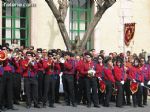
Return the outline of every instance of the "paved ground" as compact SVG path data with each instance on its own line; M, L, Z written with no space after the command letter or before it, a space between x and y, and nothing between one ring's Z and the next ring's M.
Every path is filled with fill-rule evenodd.
M62 102L62 104L58 104L54 105L56 106L56 108L52 108L46 107L48 108L42 108L38 109L34 108L27 109L26 110L25 105L23 102L20 106L16 106L16 105L14 106L20 110L16 111L8 110L5 112L149 112L150 110L150 99L148 102L149 106L145 106L144 108L140 108L140 107L135 108L131 106L124 106L124 108L116 108L114 103L111 103L110 107L105 107L101 106L101 108L93 108L95 107L88 108L85 106L81 106L83 105L75 107L69 106L64 106Z

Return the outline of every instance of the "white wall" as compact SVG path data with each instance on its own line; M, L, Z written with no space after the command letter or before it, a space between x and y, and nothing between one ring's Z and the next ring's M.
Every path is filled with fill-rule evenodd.
M36 48L38 47L47 48L58 48L65 49L65 46L62 38L56 21L50 9L45 1L46 0L30 0L33 2L31 3L36 3L36 7L32 7L31 12L31 44L35 46ZM107 52L111 52L115 51L120 52L122 51L120 47L121 36L120 27L120 0L116 0L118 1L110 8L105 12L102 18L95 29L94 37L95 41L94 42L95 49L98 51L102 49L103 49ZM132 0L133 2L133 16L132 20L136 23L136 27L134 39L128 49L132 49L130 48L133 47L133 52L141 52L141 49L145 49L148 52L150 52L150 43L149 45L150 39L150 0ZM67 16L66 19L65 23L67 27L67 31L69 31L69 16ZM2 26L2 18L0 18L0 26ZM2 13L2 9L0 8L0 17ZM0 38L2 34L1 28L0 29ZM0 6L1 8L1 0L0 2ZM53 1L57 2L57 0Z
M120 25L120 4L119 0L112 6L112 7L107 10L98 24L95 30L95 47L97 51L98 51L102 49L106 50L106 52L111 52L115 51L120 52L122 51L120 47L121 35L121 33L119 29ZM133 16L132 20L136 23L135 34L134 39L129 47L130 48L125 48L131 50L131 46L133 52L141 52L141 50L142 48L146 50L148 52L150 52L150 43L149 45L150 37L150 1L148 0L132 0L133 2Z
M31 19L32 17L31 21L32 25L31 23L31 44L35 46L36 48L38 47L47 48L45 49L52 48L58 48L65 49L65 46L62 38L56 21L55 18L52 13L50 9L45 1L46 0L31 0L35 2L33 3L36 3L36 7L33 7L32 9L31 16L32 14ZM57 2L56 0L55 2Z

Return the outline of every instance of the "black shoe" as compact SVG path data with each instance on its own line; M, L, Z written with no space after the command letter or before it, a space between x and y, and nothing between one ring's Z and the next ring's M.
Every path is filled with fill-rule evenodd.
M87 105L87 104L84 100L83 105Z
M70 103L66 103L66 106L70 106Z
M136 108L138 106L135 104L132 106Z
M41 107L37 104L33 106L35 107L33 108L39 108Z
M15 101L14 104L19 105L20 105L19 101Z
M123 108L123 106L117 106L115 107L122 108Z
M73 107L77 107L77 106L74 102L72 105Z
M94 105L94 107L99 108L101 107L98 105Z
M50 104L49 107L53 108L57 108L53 105L55 104Z
M13 107L9 108L9 107L6 109L11 110L16 110L17 112L18 109Z
M8 109L4 107L1 107L0 110L2 111L6 111Z
M29 109L32 107L29 105L27 105L26 108Z
M148 104L146 102L142 104L146 106Z
M125 105L131 106L131 103L129 102Z
M46 104L43 104L43 108L46 108Z
M87 107L90 108L91 106L91 104L88 104Z
M60 104L60 101L56 101L54 102Z
M109 107L109 104L105 104L102 106L106 107Z
M140 104L140 105L137 106L139 107L144 107L144 106Z

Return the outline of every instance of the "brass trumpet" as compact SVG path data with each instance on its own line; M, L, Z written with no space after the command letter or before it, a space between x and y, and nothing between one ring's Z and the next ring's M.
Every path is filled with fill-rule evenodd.
M4 51L0 51L0 61L3 61L7 59L7 53Z

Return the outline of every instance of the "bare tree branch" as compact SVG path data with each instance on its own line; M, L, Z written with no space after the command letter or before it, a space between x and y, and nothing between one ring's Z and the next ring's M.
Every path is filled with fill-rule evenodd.
M61 16L61 14L54 3L53 0L45 0L48 5L53 13L57 21L58 25L60 29L61 34L63 38L65 44L67 48L67 50L69 50L70 52L71 48L71 45L68 33L65 26L64 21Z
M59 7L59 11L56 7L53 1L54 0L45 0L49 6L53 13L58 23L59 28L64 41L66 46L69 51L73 50L78 53L81 53L83 51L88 40L91 36L94 30L94 29L98 23L102 16L104 12L116 2L116 0L95 0L95 1L97 4L97 9L98 9L93 19L89 25L87 30L83 37L83 38L80 42L80 37L76 38L76 42L73 44L71 44L67 31L65 26L64 21L66 17L68 7L68 3L67 0L58 0Z
M93 19L89 25L87 30L84 35L82 40L81 41L80 45L78 49L80 49L84 50L85 47L88 40L91 36L94 30L94 29L98 23L102 16L104 12L116 2L116 0L98 0L96 1L98 6L98 10L97 10L96 14L95 14Z
M66 17L69 4L67 0L58 0L59 7L59 11L61 15L62 20L63 20L64 22Z

